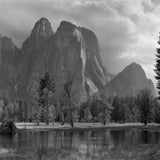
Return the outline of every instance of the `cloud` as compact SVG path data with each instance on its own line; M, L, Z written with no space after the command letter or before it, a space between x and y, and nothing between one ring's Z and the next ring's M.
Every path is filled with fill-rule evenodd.
M113 0L111 4L117 11L121 17L127 17L130 21L134 23L134 30L129 34L125 36L133 37L134 41L131 41L125 46L123 51L119 52L115 62L122 62L118 64L119 68L123 67L128 63L135 61L141 64L145 70L149 78L151 78L155 83L154 74L154 70L153 72L155 61L155 52L157 45L158 35L160 23L160 14L159 16L160 10L160 5L155 4L154 1L148 0L147 1L143 0L135 0L131 1L127 0ZM114 72L117 72L116 68L115 66Z

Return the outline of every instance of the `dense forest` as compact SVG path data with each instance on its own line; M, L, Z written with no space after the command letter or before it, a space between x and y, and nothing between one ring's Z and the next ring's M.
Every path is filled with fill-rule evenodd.
M117 96L111 97L107 97L103 94L96 96L89 97L87 101L82 103L78 105L72 98L72 90L73 76L68 76L62 88L63 88L57 100L55 97L55 86L53 78L52 78L47 71L44 76L40 79L39 85L36 91L32 93L32 97L30 103L21 99L17 99L16 103L11 103L7 94L5 92L3 95L3 99L1 102L0 120L5 121L11 119L17 122L36 122L38 126L40 122L44 122L47 124L55 122L61 122L61 124L68 123L73 127L75 122L100 122L104 124L112 122L120 123L133 122L141 122L145 124L145 125L149 122L153 122L160 123L160 105L157 99L152 97L149 90L146 89L140 90L137 96L132 96L132 94L122 98Z

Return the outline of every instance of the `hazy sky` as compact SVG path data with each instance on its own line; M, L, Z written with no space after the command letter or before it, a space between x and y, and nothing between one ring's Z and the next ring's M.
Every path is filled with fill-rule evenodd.
M0 33L13 39L13 40L18 47L21 47L22 42L29 36L30 32L33 27L35 23L39 18L44 17L48 18L52 25L54 32L56 30L62 20L67 20L77 24L77 25L84 26L94 31L98 38L100 46L101 54L103 60L109 72L111 72L115 74L121 71L125 66L134 61L142 65L146 72L148 77L152 79L155 83L153 70L155 62L155 50L157 46L158 34L160 31L160 0L0 0Z

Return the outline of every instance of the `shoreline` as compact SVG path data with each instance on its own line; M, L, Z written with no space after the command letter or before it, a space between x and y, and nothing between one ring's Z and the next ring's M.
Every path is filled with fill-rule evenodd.
M71 127L70 124L67 124L61 125L61 123L51 123L48 125L47 125L44 123L40 123L39 127L38 125L37 127L36 123L15 123L18 130L29 130L40 131L57 130L87 130L104 129L141 129L155 131L159 131L160 133L160 124L152 123L147 123L149 124L145 126L143 123L109 123L104 126L102 123L74 123L74 127Z

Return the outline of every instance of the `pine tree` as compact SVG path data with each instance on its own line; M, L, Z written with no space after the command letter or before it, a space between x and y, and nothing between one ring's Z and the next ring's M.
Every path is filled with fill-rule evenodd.
M41 112L41 119L42 121L46 121L46 124L49 124L49 100L50 94L53 94L55 90L55 86L52 79L51 78L48 72L46 72L44 77L40 80L39 89L38 88L39 98L38 102L39 104L39 109Z
M155 71L156 74L155 78L156 78L158 82L157 83L158 95L159 93L158 99L160 99L160 48L157 48L156 58ZM160 44L160 39L158 42L159 46Z
M4 102L3 111L3 121L8 119L9 118L8 115L7 110L9 102L9 100L8 96L6 92L4 92L3 97L3 104Z
M139 106L140 112L140 118L142 123L144 123L144 125L148 125L147 124L150 119L151 112L153 100L153 97L151 95L150 90L146 89L142 89L137 96L137 101Z
M107 98L104 94L101 94L100 97L100 103L101 111L99 115L100 120L102 121L103 125L105 125L107 124L105 123L110 121L110 115L112 108L110 104L108 103Z
M74 109L72 99L72 88L74 77L72 75L68 75L67 79L63 86L63 100L61 100L61 105L64 105L62 106L61 107L61 112L63 112L63 115L64 116L64 112L65 114L66 112L66 120L67 118L69 122L72 127L74 127L74 114L73 116L74 112ZM63 122L64 121L64 117L63 116Z

